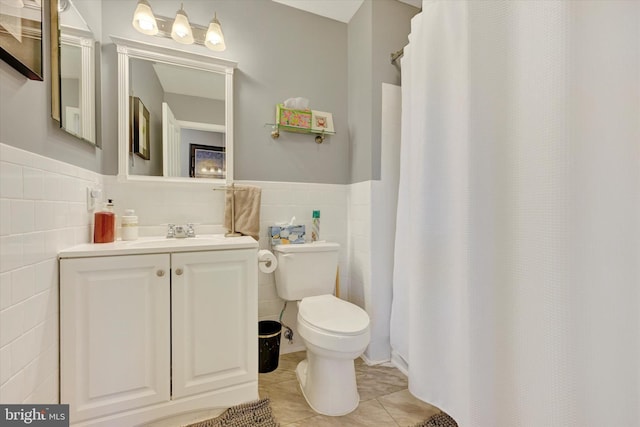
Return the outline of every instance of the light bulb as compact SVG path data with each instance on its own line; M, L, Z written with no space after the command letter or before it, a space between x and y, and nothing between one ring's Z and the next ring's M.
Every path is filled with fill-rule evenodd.
M223 34L220 23L217 19L217 14L214 14L214 17L210 23L206 34L205 41L205 46L210 49L214 51L224 51L226 47Z
M155 35L158 33L158 29L156 20L151 8L147 0L139 0L134 14L132 25L140 32L147 35Z
M181 5L181 9L177 12L172 28L171 37L176 41L183 44L194 44L194 39L191 27L189 23L188 17Z

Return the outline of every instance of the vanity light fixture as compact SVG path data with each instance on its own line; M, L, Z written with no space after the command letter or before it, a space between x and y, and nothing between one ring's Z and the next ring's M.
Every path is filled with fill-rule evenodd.
M144 34L149 35L154 35L158 34L158 26L154 15L150 5L147 0L138 0L132 23L135 29Z
M205 42L205 46L214 51L224 51L226 47L222 30L220 23L217 18L217 15L214 11L214 17L210 23L206 35Z
M137 6L134 13L133 24L134 28L143 34L160 36L170 38L181 44L201 44L214 51L224 51L226 46L221 26L216 14L207 27L202 26L190 23L182 4L176 14L175 19L154 15L148 0L138 0Z
M183 44L193 44L194 42L193 32L186 13L183 8L183 4L181 2L181 8L176 12L176 16L172 26L171 37L177 42Z

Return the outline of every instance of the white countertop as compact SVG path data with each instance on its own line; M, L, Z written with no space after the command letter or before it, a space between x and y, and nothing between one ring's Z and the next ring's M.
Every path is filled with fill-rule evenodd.
M249 236L233 237L226 237L220 233L216 235L201 235L191 238L144 237L133 241L117 241L112 243L88 244L82 244L60 251L59 258L75 258L109 256L141 254L185 252L220 250L249 249L258 249L258 242Z

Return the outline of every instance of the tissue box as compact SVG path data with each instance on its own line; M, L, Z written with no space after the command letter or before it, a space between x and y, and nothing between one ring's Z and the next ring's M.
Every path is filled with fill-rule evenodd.
M312 112L309 110L298 110L285 108L283 104L277 104L276 121L278 125L288 131L299 132L309 132L311 129L311 120Z
M269 226L269 236L271 241L271 245L288 244L298 244L305 243L305 225L290 225L286 226Z

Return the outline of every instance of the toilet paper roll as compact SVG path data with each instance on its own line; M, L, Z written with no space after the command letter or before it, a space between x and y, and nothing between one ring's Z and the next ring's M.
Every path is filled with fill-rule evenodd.
M258 256L259 270L264 273L272 273L277 267L277 260L274 254L268 250L258 250Z

